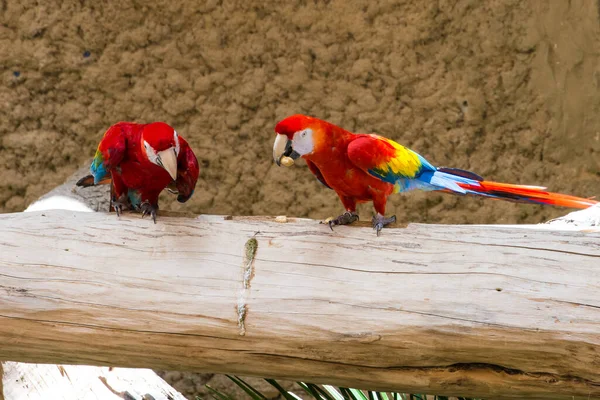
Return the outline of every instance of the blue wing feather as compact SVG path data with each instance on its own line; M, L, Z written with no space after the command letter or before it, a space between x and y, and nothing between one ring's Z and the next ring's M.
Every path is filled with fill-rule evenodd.
M94 179L94 184L98 184L101 181L107 176L108 172L105 165L102 153L100 150L97 150L94 158L90 167L90 171Z
M90 168L90 172L94 178L94 183L97 184L104 179L107 178L112 169L117 167L124 158L126 149L126 139L122 124L119 123L112 126L105 132L96 152Z

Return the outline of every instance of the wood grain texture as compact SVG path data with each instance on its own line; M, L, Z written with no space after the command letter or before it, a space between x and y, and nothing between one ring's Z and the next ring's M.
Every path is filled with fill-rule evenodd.
M112 213L45 212L0 215L0 359L37 363L80 364L235 373L375 388L492 398L587 399L600 398L600 233L542 231L482 226L409 225L406 229L386 229L378 239L370 228L340 227L334 232L312 220L288 219L288 223L277 223L271 218L202 216L195 218L160 217L156 225L133 214L118 218Z

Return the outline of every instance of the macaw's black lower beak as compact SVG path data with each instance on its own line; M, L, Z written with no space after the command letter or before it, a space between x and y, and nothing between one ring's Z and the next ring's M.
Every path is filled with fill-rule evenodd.
M299 158L300 154L295 151L292 146L292 141L283 135L278 134L276 140L274 144L274 148L273 153L275 163L280 167L282 158L286 157L295 160Z
M301 155L294 150L293 151L292 145L292 141L290 140L288 140L286 144L285 152L284 152L283 156L289 157L293 159L294 160L298 159L300 156Z

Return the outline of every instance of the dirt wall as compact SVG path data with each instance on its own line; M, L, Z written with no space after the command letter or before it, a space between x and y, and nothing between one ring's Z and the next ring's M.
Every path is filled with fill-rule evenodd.
M334 193L323 188L303 165L288 169L274 167L270 156L275 122L298 111L327 119L354 131L382 133L414 149L435 164L470 169L490 179L527 184L544 184L555 190L586 196L599 195L600 118L598 114L600 77L598 9L595 1L527 2L518 0L394 1L193 1L124 0L116 2L1 0L0 9L0 212L18 211L60 183L91 157L104 130L117 120L166 121L191 143L201 163L201 176L193 200L182 206L163 196L161 208L225 214L282 214L323 218L343 211ZM565 212L557 209L454 197L432 193L395 196L387 209L402 221L489 223L538 222ZM371 217L370 205L359 208L365 219Z

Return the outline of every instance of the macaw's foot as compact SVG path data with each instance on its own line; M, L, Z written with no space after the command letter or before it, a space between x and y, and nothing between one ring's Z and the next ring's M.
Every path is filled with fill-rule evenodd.
M140 210L142 213L142 218L146 216L146 215L150 215L155 223L156 223L156 219L158 208L158 204L154 205L151 204L147 201L143 201L140 206Z
M126 195L122 195L118 198L113 198L111 202L111 204L115 211L118 217L121 215L124 209L129 209L131 208L131 204L127 196Z
M376 231L377 236L379 236L380 232L383 228L384 227L391 223L397 222L396 221L396 216L389 217L389 218L384 216L380 214L377 214L377 215L373 217L372 222L373 227Z
M336 218L329 218L323 222L328 223L328 224L331 230L333 231L333 226L340 225L348 225L353 223L354 222L359 220L359 215L355 212L350 212L348 211L343 214L339 216Z

